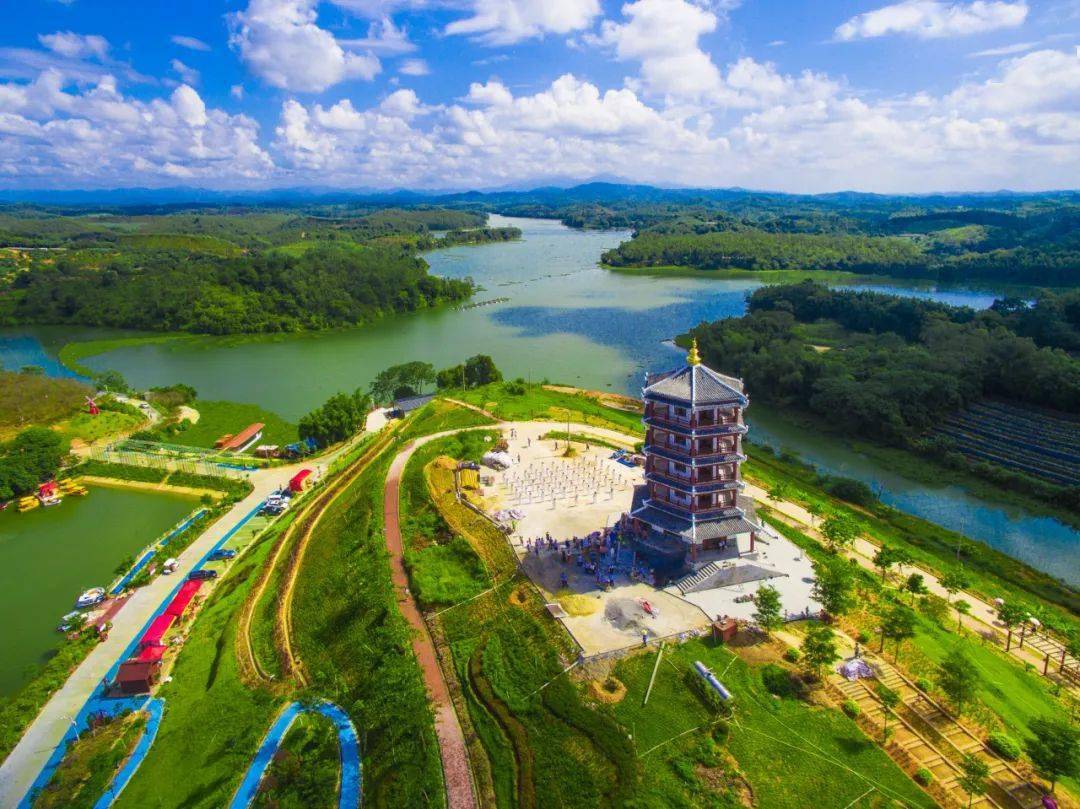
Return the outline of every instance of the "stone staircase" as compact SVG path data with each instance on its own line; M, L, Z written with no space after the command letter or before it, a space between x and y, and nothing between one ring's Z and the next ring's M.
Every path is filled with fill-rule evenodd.
M972 806L1006 809L1037 809L1042 806L1040 790L1023 776L1012 764L997 756L987 748L979 736L959 722L888 663L877 659L873 666L879 681L897 693L902 700L888 720L895 733L893 739L911 758L932 772L938 785L964 805L968 799L959 784L960 764L965 755L972 754L984 759L990 768L987 794L974 799ZM864 714L877 723L881 723L884 710L874 691L874 681L861 680L849 681L837 676L833 682L844 695L858 704Z
M721 571L721 566L715 562L710 562L699 569L678 579L674 584L680 591L684 595L693 591L713 576Z

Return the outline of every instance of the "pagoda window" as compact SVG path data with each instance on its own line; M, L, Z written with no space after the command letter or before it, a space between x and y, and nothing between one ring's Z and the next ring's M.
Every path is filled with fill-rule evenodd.
M687 465L678 463L673 464L669 464L669 469L673 472L675 476L683 478L690 478L690 469Z

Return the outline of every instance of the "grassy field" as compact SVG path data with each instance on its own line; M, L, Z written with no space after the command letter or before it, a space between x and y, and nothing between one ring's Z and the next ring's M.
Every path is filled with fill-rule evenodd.
M72 746L50 781L33 803L34 809L92 809L105 791L119 767L134 748L143 732L146 720L145 714L139 713L131 716L119 717L93 730L85 732Z
M253 422L263 422L265 426L262 439L257 443L284 445L298 441L297 426L258 405L225 401L197 400L192 406L200 412L199 422L193 425L188 422L181 422L188 427L167 438L167 442L199 447L212 448L216 440L226 434L236 434Z
M642 702L657 655L653 652L623 660L613 674L627 686L627 696L610 710L620 724L634 735L642 762L646 806L711 806L711 797L702 793L700 782L725 784L731 806L740 792L737 775L743 777L752 791L755 806L761 809L804 809L809 805L845 807L873 788L858 806L884 806L896 799L910 806L933 807L936 803L924 793L849 719L839 711L791 698L775 698L763 685L758 667L749 665L730 650L710 642L695 640L666 650L648 704ZM712 724L716 718L687 685L687 673L698 659L711 668L735 696L727 748L734 761L724 756L712 741ZM679 734L705 726L702 730L678 739Z
M539 384L523 384L520 389L502 382L463 391L449 391L447 395L480 407L505 420L512 421L541 420L566 421L568 416L571 421L616 430L634 435L643 435L644 430L639 412L624 411L605 406L594 396L590 396L585 393L570 393L552 389ZM519 389L524 392L518 393L512 391Z
M902 646L899 659L891 646L886 650L887 657L913 678L922 678L928 690L944 703L948 700L936 685L940 662L954 649L960 650L974 665L979 677L974 702L965 708L967 723L981 725L987 731L1002 729L1019 741L1028 737L1027 723L1034 718L1076 712L1080 706L1067 692L1059 692L1052 682L1042 677L996 646L991 645L967 630L957 632L955 612L947 608L940 618L935 618L921 605L916 614L916 635ZM863 631L872 638L877 635L882 611L898 600L909 606L909 599L890 587L882 587L877 576L863 570L858 609L843 619L844 627L853 635ZM770 523L789 539L805 549L813 559L826 559L829 554L814 540L797 530L770 518ZM1062 783L1075 794L1080 787L1076 779L1063 779Z
M493 420L473 410L459 406L441 399L436 399L426 405L411 417L402 434L405 439L466 427L492 424Z
M859 508L830 496L819 487L816 470L799 463L782 459L761 448L749 446L750 461L744 467L744 475L768 490L781 483L790 492L785 497L804 505L815 504L824 511L850 515L858 521L863 532L876 542L905 547L915 559L932 569L943 570L956 567L956 547L961 545L965 573L971 581L970 590L988 600L998 597L1017 599L1027 603L1053 623L1063 627L1075 624L1075 615L1080 613L1080 594L1061 582L1009 556L938 525L881 504L876 504L868 509Z
M35 374L27 374L0 370L0 440L6 440L21 430L31 426L52 424L63 419L74 417L85 404L85 397L93 392L91 388L73 379L61 379Z
M408 626L397 607L382 530L383 481L390 461L401 445L396 442L370 466L326 512L310 540L296 586L293 605L294 645L310 676L312 693L332 700L350 713L364 740L364 804L374 807L442 805L444 792L433 719L419 669L410 647Z
M95 416L81 412L55 425L54 429L61 434L68 444L73 440L91 443L112 436L128 432L145 423L146 419L132 414L104 410Z

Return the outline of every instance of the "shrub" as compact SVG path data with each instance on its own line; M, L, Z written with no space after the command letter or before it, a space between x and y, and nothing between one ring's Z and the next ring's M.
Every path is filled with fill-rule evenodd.
M800 650L794 647L790 647L784 651L783 658L788 662L793 663L797 663L801 656Z
M860 630L856 637L859 643L865 645L871 642L872 638L869 632L864 630Z
M1019 743L1010 736L1000 731L992 732L987 741L989 747L1001 757L1010 761L1015 761L1020 758L1021 748Z
M918 677L915 681L917 687L922 691L927 693L931 691L933 687L932 681L925 677Z
M762 685L771 693L782 698L794 698L801 697L805 691L805 686L787 670L775 664L767 664L761 670Z
M724 720L719 720L713 728L712 733L713 740L718 744L725 744L730 734L730 726L728 722Z
M842 705L843 712L849 717L853 719L857 717L861 714L861 708L854 700L848 699Z
M924 767L921 767L914 773L913 778L920 786L927 787L933 782L934 778L933 773L928 769Z
M829 477L825 487L829 494L837 498L853 504L866 507L874 504L877 499L870 487L861 481L844 477Z

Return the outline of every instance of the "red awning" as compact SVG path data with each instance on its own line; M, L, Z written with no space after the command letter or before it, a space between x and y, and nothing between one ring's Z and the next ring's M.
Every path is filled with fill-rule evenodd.
M227 450L240 448L253 439L253 437L262 431L264 427L264 423L253 423L237 434L233 436L225 442L222 448Z
M178 619L184 613L193 598L203 583L201 580L189 580L184 582L180 589L175 596L166 609L164 613L176 616Z
M155 645L159 645L168 630L176 620L176 616L166 613L154 619L149 628L140 641L140 646Z
M149 662L160 661L167 647L154 645L154 646L145 646L135 659L138 662Z

